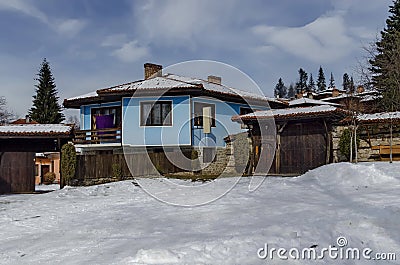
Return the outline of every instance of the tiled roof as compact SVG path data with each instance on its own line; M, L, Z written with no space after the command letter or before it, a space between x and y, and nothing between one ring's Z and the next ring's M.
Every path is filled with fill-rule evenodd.
M231 119L235 121L246 120L268 119L272 118L279 119L287 119L303 117L309 118L310 117L326 116L327 115L337 113L344 113L345 111L339 108L333 106L325 105L320 105L322 106L302 107L282 109L276 109L265 111L257 111L253 113L242 115L235 116Z
M13 125L8 125L0 126L0 137L27 136L67 136L71 134L74 127L70 125L58 124L15 124Z
M150 78L145 80L141 80L107 88L96 90L98 91L66 99L65 102L71 102L84 99L95 99L102 95L141 91L163 90L170 89L182 89L183 94L188 89L196 89L209 92L209 93L214 94L224 95L244 98L245 99L274 102L283 105L286 104L276 99L264 97L261 93L258 94L245 91L219 84L212 83L202 79L186 77L173 74L167 74L162 76Z
M329 105L336 106L340 106L340 104L333 103L329 102L321 101L323 100L318 100L307 98L302 98L298 99L292 100L288 102L289 106L295 106L303 104L323 105Z

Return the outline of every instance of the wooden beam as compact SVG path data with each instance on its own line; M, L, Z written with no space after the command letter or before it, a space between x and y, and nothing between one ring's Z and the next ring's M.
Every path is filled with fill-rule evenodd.
M325 118L324 120L323 118L324 128L325 126L326 138L326 156L326 164L329 164L330 162L330 156L332 147L331 140L332 142L332 137L331 133L328 129Z

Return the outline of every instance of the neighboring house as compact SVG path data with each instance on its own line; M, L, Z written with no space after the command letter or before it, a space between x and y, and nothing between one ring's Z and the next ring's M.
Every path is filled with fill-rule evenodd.
M47 152L43 153L36 153L35 158L35 184L38 185L38 184L42 184L44 180L44 175L48 172L52 172L54 173L56 177L54 182L56 183L60 183L60 153L58 152Z
M30 119L29 116L25 116L27 117L24 119L18 119L12 122L9 123L15 125L20 124L39 124L39 123L35 121Z
M376 111L375 104L376 100L382 97L377 91L373 90L366 90L361 86L359 86L354 93L348 93L335 87L336 88L330 88L323 91L313 92L308 92L300 93L296 95L296 99L291 100L287 102L290 107L306 107L316 105L323 105L325 104L333 106L340 106L344 108L349 110L356 111L359 113L372 113Z
M145 64L145 79L104 89L64 100L64 107L80 109L80 121L81 131L76 132L74 143L82 151L82 155L88 154L103 154L103 159L105 154L116 154L121 153L121 147L131 147L132 151L142 152L144 147L148 153L164 153L166 148L170 152L197 149L204 162L212 162L217 148L225 148L227 136L245 131L239 124L231 121L231 117L235 115L249 113L255 110L266 110L270 108L285 108L286 104L274 99L225 86L220 77L210 76L205 80L198 78L186 77L173 74L162 74L162 65ZM113 172L108 169L99 171L108 171L103 174L105 178ZM85 161L86 168L97 167L99 165L90 165ZM91 173L82 173L83 177Z

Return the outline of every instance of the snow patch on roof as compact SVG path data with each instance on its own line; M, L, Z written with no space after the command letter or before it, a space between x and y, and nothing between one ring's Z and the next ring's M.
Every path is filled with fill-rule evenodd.
M325 105L340 106L340 105L335 103L327 102L321 100L317 100L308 98L299 98L301 99L296 99L288 102L289 106L294 106L304 104Z
M168 78L164 77L157 77L144 80L140 81L133 82L117 86L110 88L99 90L102 91L108 92L115 91L126 91L135 90L154 89L158 89L181 88L194 88L198 86L191 84L189 84L185 82L174 80Z
M258 94L234 88L229 87L222 84L217 84L201 79L197 78L193 78L172 74L168 74L164 77L171 79L198 85L202 85L205 90L212 92L235 95L240 96L245 98L249 98L266 101L267 100L276 102L281 103L283 103L275 99L268 98L261 94L262 93Z
M312 114L317 114L336 111L338 108L333 106L327 105L319 105L321 106L303 107L292 108L282 109L275 109L264 111L257 111L253 113L248 114L234 117L234 120L246 119L269 118L273 117L275 118L291 116L298 116Z
M97 97L98 95L96 91L95 91L93 92L92 92L81 95L73 97L66 99L69 101L75 100L88 98Z
M0 126L0 135L6 135L10 134L19 135L23 135L46 134L69 134L72 130L72 126L68 125L60 124L18 124L14 125L8 125Z
M358 120L361 121L374 121L385 120L396 119L400 119L400 112L383 112L381 113L367 114L363 114L358 117Z

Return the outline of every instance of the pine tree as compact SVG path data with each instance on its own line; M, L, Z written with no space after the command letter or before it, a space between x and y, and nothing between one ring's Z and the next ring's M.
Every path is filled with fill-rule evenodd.
M344 73L343 78L343 84L342 82L343 90L346 91L348 93L352 92L351 91L351 81L349 75L346 73Z
M352 94L356 93L355 92L355 86L354 82L353 77L351 77L350 82L350 91L348 91Z
M275 87L274 94L275 97L284 98L286 97L287 93L287 89L284 84L282 78L279 78L278 82Z
M296 84L296 88L298 94L299 93L303 92L307 90L307 85L308 75L301 67L298 72L299 74L299 80Z
M317 87L319 91L323 91L326 90L326 84L325 77L322 67L320 66L318 74Z
M369 61L371 66L369 70L373 73L372 78L372 84L381 93L382 97L378 102L379 108L385 111L396 111L400 110L400 29L400 0L395 0L389 8L390 15L386 22L386 27L381 32L381 39L376 42L376 49L377 51L374 57Z
M335 82L332 71L331 74L329 82L329 88L335 88Z
M314 82L312 74L310 74L309 82L307 87L307 91L311 92L315 92L315 82Z
M288 98L294 98L296 94L295 87L293 84L294 83L290 84L287 95Z
M60 123L64 120L64 116L62 112L62 109L58 102L57 92L54 78L51 71L49 63L45 58L41 64L41 68L37 74L38 78L37 77L38 84L34 86L36 87L36 95L33 96L33 106L29 111L29 115L31 119L44 124L56 124Z

